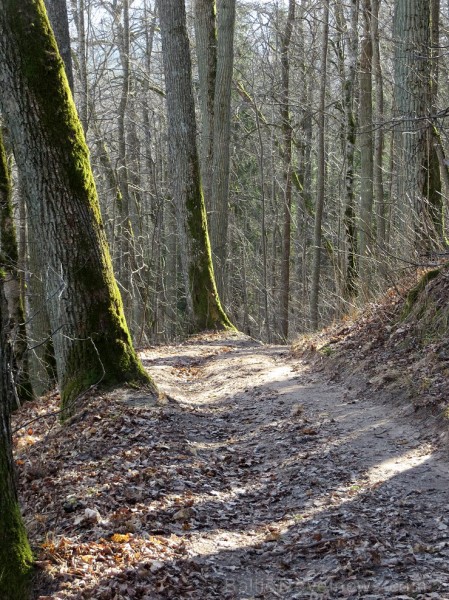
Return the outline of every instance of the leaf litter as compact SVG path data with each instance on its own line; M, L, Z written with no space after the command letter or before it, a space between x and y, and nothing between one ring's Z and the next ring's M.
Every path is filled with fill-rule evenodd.
M14 444L22 509L38 567L33 597L40 599L180 599L193 600L348 598L449 599L449 477L446 459L434 443L399 406L383 403L325 378L291 355L286 346L263 345L242 335L204 334L177 345L145 349L140 356L165 395L159 403L147 402L143 393L127 389L92 395L64 427L50 416L15 432ZM14 418L14 429L43 414L57 410L59 397L55 393L25 406Z

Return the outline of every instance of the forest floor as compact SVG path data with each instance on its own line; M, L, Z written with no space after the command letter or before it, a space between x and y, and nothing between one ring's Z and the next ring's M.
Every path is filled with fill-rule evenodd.
M25 425L31 419L58 407L56 394L26 407L14 419L15 458L19 469L21 504L38 565L33 597L41 599L163 599L184 600L279 599L396 598L449 599L449 460L434 430L425 428L405 402L393 403L328 374L292 354L288 347L262 344L242 335L206 334L177 345L146 349L140 356L164 394L156 404L141 391L121 390L106 394L92 394L69 424L62 427L54 416Z

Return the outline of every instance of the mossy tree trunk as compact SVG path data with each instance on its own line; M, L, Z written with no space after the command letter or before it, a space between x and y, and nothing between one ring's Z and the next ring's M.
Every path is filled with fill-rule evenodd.
M192 318L192 328L197 331L208 329L234 329L222 308L216 287L209 240L205 207L201 184L198 153L196 142L196 126L191 74L191 64L189 42L187 33L184 0L164 0L159 6L169 127L168 132L173 197L176 204L181 253L187 296L187 305Z
M66 0L45 0L45 3L50 21L58 46L61 57L63 59L70 88L73 93L74 87L72 61L70 37L68 17L67 6Z
M156 393L156 388L142 367L133 348L124 315L122 302L113 273L86 144L70 91L65 72L47 16L43 0L25 0L18 5L14 0L0 0L0 107L11 135L16 160L25 186L30 224L45 256L47 268L45 280L50 322L52 329L58 377L65 414L70 414L73 399L93 384L113 385L131 381L149 384L151 391Z
M14 373L16 394L16 405L33 398L33 391L29 374L28 347L23 300L18 265L19 257L16 230L13 217L12 196L12 191L6 153L1 133L0 134L0 267L5 274L4 287L7 299L7 306L10 323L13 328Z
M12 358L12 350L7 339L8 325L8 311L3 287L4 279L3 273L0 282L0 430L0 599L5 600L26 600L29 596L29 588L32 565L32 555L20 511L16 492L11 447L11 434L9 417L12 399L12 382L10 376L9 366Z
M195 0L195 35L196 39L202 128L201 135L202 144L201 163L201 172L206 205L209 215L209 228L213 260L219 294L222 299L226 297L227 289L228 237L229 210L228 208L230 161L231 115L231 95L234 55L234 35L236 4L235 0Z

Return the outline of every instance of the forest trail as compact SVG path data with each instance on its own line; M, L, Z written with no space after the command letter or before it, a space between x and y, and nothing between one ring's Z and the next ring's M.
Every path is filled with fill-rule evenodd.
M95 446L83 445L81 457L70 443L71 457L56 431L46 436L45 447L50 456L78 461L77 477L61 482L53 475L59 498L70 491L81 509L72 511L55 506L46 523L52 523L53 547L46 546L41 562L44 575L37 598L159 599L194 600L348 598L449 599L449 472L447 459L435 449L414 421L402 414L401 409L365 399L341 384L327 383L291 356L288 347L264 345L243 336L210 334L173 346L158 347L142 351L141 358L166 396L161 406L150 406L141 393L113 394L99 400L102 410L112 410L117 422L115 434L108 416L85 415L73 424L88 432L93 422ZM95 469L84 464L96 452L97 460L112 452L114 459ZM22 500L31 512L29 495Z
M417 424L407 420L398 408L366 400L340 385L321 382L318 376L305 372L284 346L264 346L248 339L234 340L211 336L164 353L145 354L150 370L168 394L175 397L184 413L183 427L192 452L211 470L192 509L192 528L188 546L189 555L216 580L224 582L225 597L211 593L210 597L249 598L347 598L352 597L387 598L449 598L449 472L447 460L433 452L431 443L418 430ZM201 598L209 598L205 589Z

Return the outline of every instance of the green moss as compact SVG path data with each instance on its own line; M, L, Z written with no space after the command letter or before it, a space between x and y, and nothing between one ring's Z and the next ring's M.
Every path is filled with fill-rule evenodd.
M33 559L32 553L29 545L18 505L16 503L2 512L2 519L3 523L1 529L3 535L0 535L0 597L4 600L26 600L29 596Z
M230 321L222 308L215 282L210 242L208 234L207 218L204 199L201 187L201 183L198 160L195 160L192 169L192 179L186 201L188 230L191 239L192 255L190 259L189 277L195 322L196 331L209 329L226 330L237 330Z
M131 343L128 330L125 323L120 329L112 325L96 334L85 340L80 339L73 342L67 360L61 395L63 414L63 420L71 415L74 409L74 402L79 395L94 385L107 389L122 384L127 384L146 388L153 394L157 395L158 391L152 379L144 369ZM115 318L121 320L119 316L115 314ZM122 335L118 337L120 330Z
M416 286L408 293L403 310L401 316L401 320L405 320L410 314L420 297L429 282L437 277L441 271L441 269L434 269L424 274ZM425 304L423 301L422 305L421 312L425 310Z
M133 348L124 315L122 300L113 275L112 264L102 223L99 204L83 131L73 101L62 60L59 55L42 0L28 0L20 3L10 0L5 0L4 20L13 33L22 63L21 70L26 80L27 88L32 92L39 116L39 127L44 132L50 156L56 157L55 168L66 196L72 204L70 211L67 205L53 207L54 211L62 215L60 222L68 228L76 242L76 250L66 263L66 279L78 308L77 323L64 334L72 340L67 354L58 365L63 410L66 415L70 413L74 399L93 384L109 386L132 381L148 385L156 392L154 384L141 365ZM68 257L61 256L61 263ZM60 324L53 323L54 329Z
M92 336L91 340L84 341L80 340L73 343L67 362L66 374L63 380L61 397L62 401L63 419L73 413L74 407L74 402L79 395L94 385L107 389L119 385L127 383L139 387L145 387L153 394L158 394L157 389L152 379L144 369L131 345L118 339L111 339L104 336Z
M327 344L318 349L318 352L324 356L329 357L335 354L336 350L329 345Z
M12 459L9 448L10 439L9 434L9 427L3 427L4 421L0 429L1 433L0 446L0 516L0 599L5 600L26 600L29 596L29 588L33 559L17 500L15 495L14 480L12 473ZM4 413L1 419L5 419Z
M48 143L58 149L58 155L69 182L71 190L79 196L96 200L96 189L89 161L89 154L81 124L79 120L68 82L63 62L58 51L56 41L49 23L43 0L22 2L18 7L16 0L6 0L6 18L18 45L22 61L22 72L28 81L29 86L36 96L37 105L41 107L40 118L47 135ZM92 201L88 204L97 222L102 222L97 201Z

